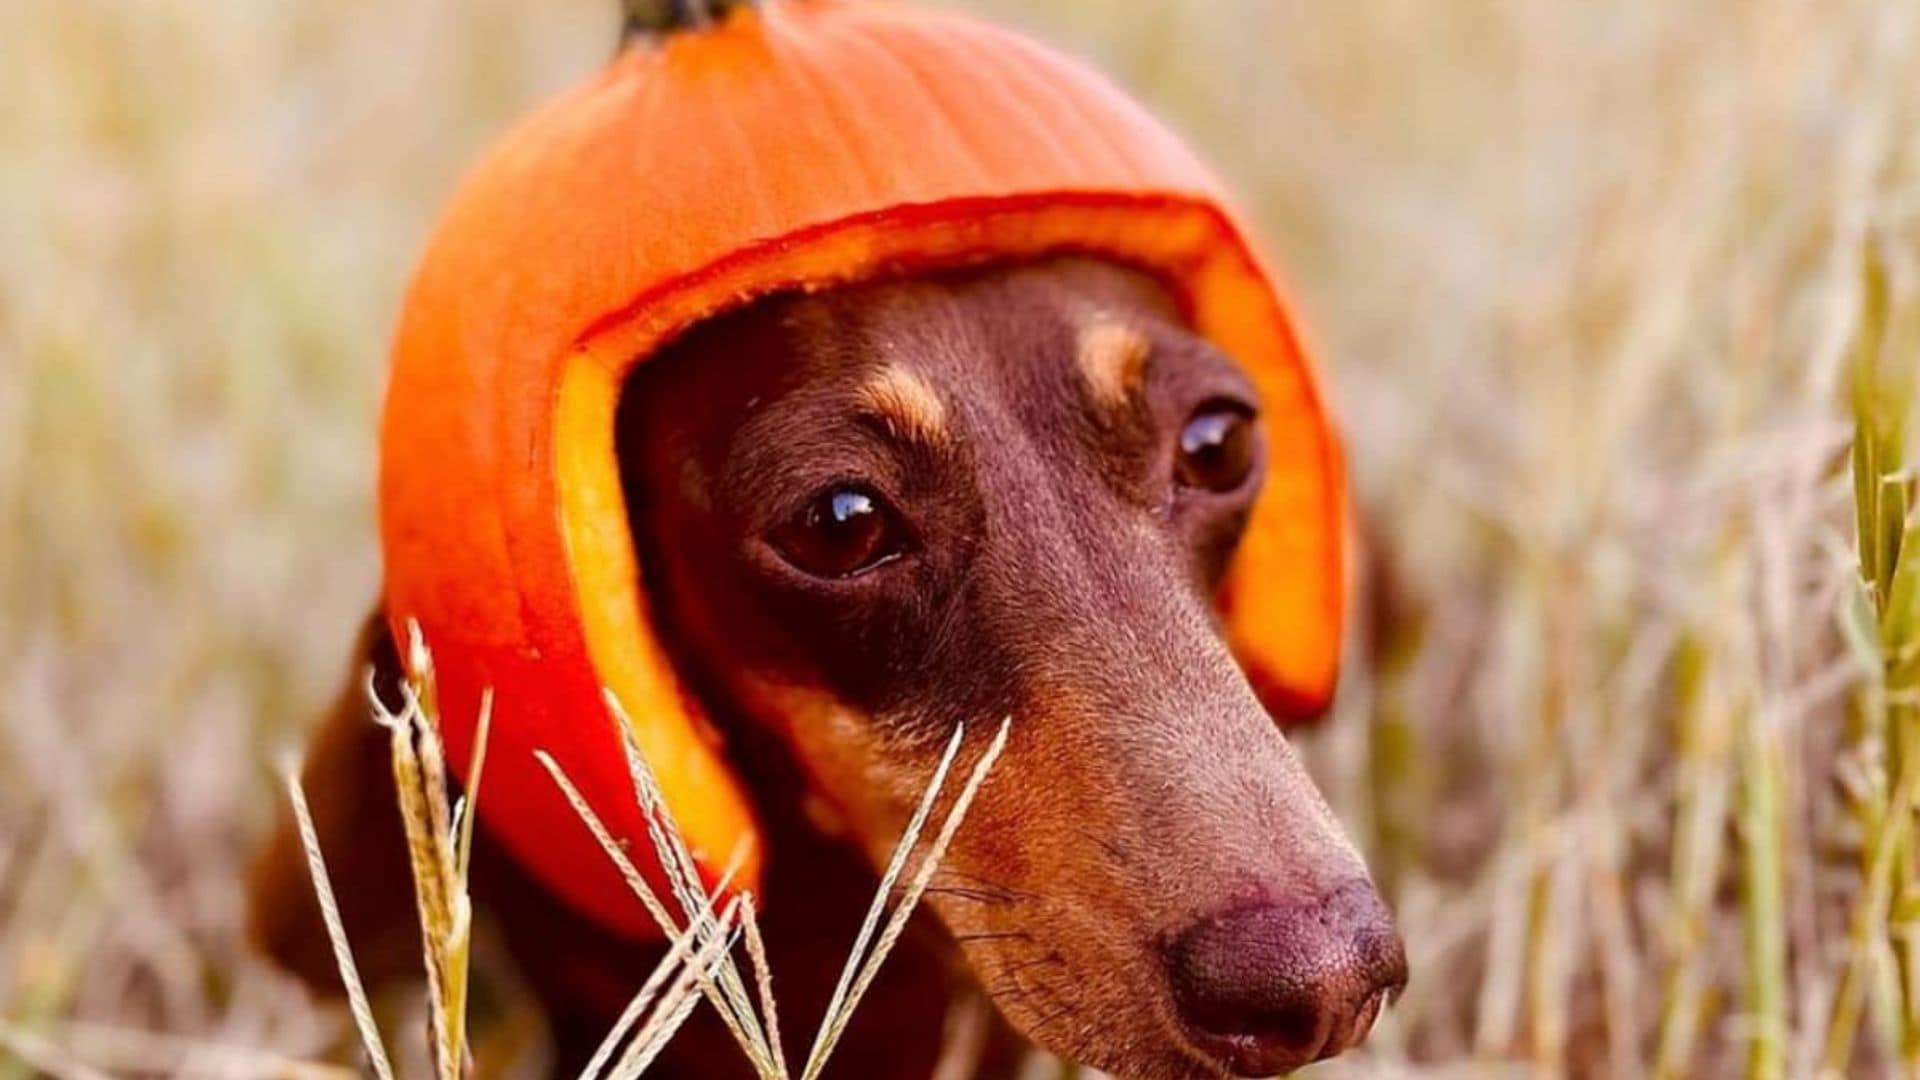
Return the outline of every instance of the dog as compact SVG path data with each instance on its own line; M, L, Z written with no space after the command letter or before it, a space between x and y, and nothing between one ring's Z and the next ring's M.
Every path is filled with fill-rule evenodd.
M1267 467L1257 396L1236 363L1186 327L1176 300L1151 276L1110 262L1064 256L773 296L693 327L632 375L619 410L617 444L632 531L659 634L717 726L763 817L768 862L762 904L784 1026L806 1032L822 1013L869 895L955 724L986 728L1011 716L1011 738L927 893L926 906L853 1021L833 1067L844 1075L918 1080L933 1074L950 1006L983 992L1002 1024L983 1076L1029 1041L1061 1057L1139 1080L1273 1075L1356 1046L1408 975L1401 941L1363 863L1225 646L1213 601ZM371 982L418 973L419 956L384 731L368 721L365 680L393 700L401 669L382 617L364 633L348 689L310 745L303 770L350 931ZM550 1018L556 1075L576 1071L666 946L628 942L582 919L483 843L473 888ZM273 958L320 988L338 985L292 823L283 820L251 883L254 931ZM666 1077L751 1075L715 1016L701 1010L655 1068Z

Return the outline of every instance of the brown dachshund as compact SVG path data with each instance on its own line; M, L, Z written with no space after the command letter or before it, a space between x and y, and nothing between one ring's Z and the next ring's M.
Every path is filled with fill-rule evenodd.
M1186 329L1171 298L1148 277L1104 263L1062 259L774 298L696 327L632 376L645 390L623 398L618 444L636 543L659 630L718 725L761 810L769 853L763 903L784 1025L804 1033L819 1017L884 860L954 725L1015 717L1010 743L943 864L923 915L857 1016L833 1068L847 1077L930 1076L951 1002L981 988L1011 1031L1065 1058L1141 1079L1272 1075L1355 1046L1406 975L1402 946L1362 862L1223 644L1211 601L1264 474L1265 454L1254 393L1235 363ZM384 740L359 697L368 662L389 687L399 668L378 618L344 699L310 749L305 772L357 945L373 979L419 970ZM570 912L493 849L481 851L475 887L552 1020L557 1073L577 1069L663 948L625 942ZM255 926L272 954L317 985L337 985L296 843L285 826L256 872ZM675 1041L658 1076L747 1075L718 1020L703 1009Z

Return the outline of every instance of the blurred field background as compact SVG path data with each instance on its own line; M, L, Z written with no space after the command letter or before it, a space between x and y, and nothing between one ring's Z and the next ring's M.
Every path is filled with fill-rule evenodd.
M1908 0L1629 0L1625 2L982 0L976 6L1089 55L1160 110L1230 176L1306 306L1347 430L1369 545L1368 611L1336 719L1308 741L1317 771L1402 916L1415 980L1362 1054L1321 1075L1895 1075L1920 1058L1920 897L1911 814L1920 762L1920 599L1890 586L1915 447L1897 421L1920 365L1920 12ZM372 433L390 324L419 243L462 164L510 118L604 60L615 38L612 0L142 0L7 0L0 16L0 1075L285 1075L359 1061L346 1022L246 955L239 933L241 867L280 797L273 765L342 676L350 637L376 592ZM497 975L481 988L494 1020L478 1038L485 1073L538 1058L523 1006ZM1856 528L1873 536L1863 585ZM1862 419L1873 453L1849 456Z

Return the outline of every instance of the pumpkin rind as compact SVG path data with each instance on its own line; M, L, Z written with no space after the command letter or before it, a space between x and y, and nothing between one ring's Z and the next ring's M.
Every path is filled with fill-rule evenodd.
M380 493L388 613L397 628L415 619L433 648L451 760L466 761L481 691L496 690L483 822L554 891L608 926L639 935L654 928L531 754L544 748L558 760L615 834L649 851L600 688L619 696L684 834L710 876L756 831L749 801L648 627L613 451L613 411L630 368L693 323L777 290L822 288L883 275L1064 252L1100 255L1152 270L1179 293L1196 328L1245 364L1260 391L1273 464L1222 601L1232 645L1267 700L1304 713L1324 707L1336 677L1344 592L1344 489L1339 452L1289 312L1242 236L1214 179L1171 134L1090 69L1010 33L959 16L860 0L786 0L734 15L716 27L631 46L604 71L519 123L466 177L430 241L401 316L383 425ZM738 880L756 879L756 850Z

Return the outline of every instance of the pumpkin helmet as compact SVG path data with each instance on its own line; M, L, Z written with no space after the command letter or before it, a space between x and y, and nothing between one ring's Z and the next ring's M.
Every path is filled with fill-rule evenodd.
M550 752L616 836L643 844L646 833L602 691L618 697L690 848L709 876L757 830L749 798L649 626L615 455L614 413L627 374L692 324L774 292L823 289L878 277L1072 252L1106 258L1156 274L1181 301L1192 327L1243 364L1259 391L1273 464L1220 597L1227 638L1255 686L1282 717L1320 711L1335 683L1344 599L1345 498L1339 451L1287 304L1263 269L1211 174L1144 110L1087 66L987 23L879 0L764 0L699 26L632 38L606 68L518 123L465 176L428 243L399 320L382 426L379 492L387 613L397 633L415 623L433 649L444 733L454 762L467 760L484 691L494 694L483 820L517 858L557 894L608 927L638 936L658 932L533 755ZM759 867L751 855L738 880L751 884Z

